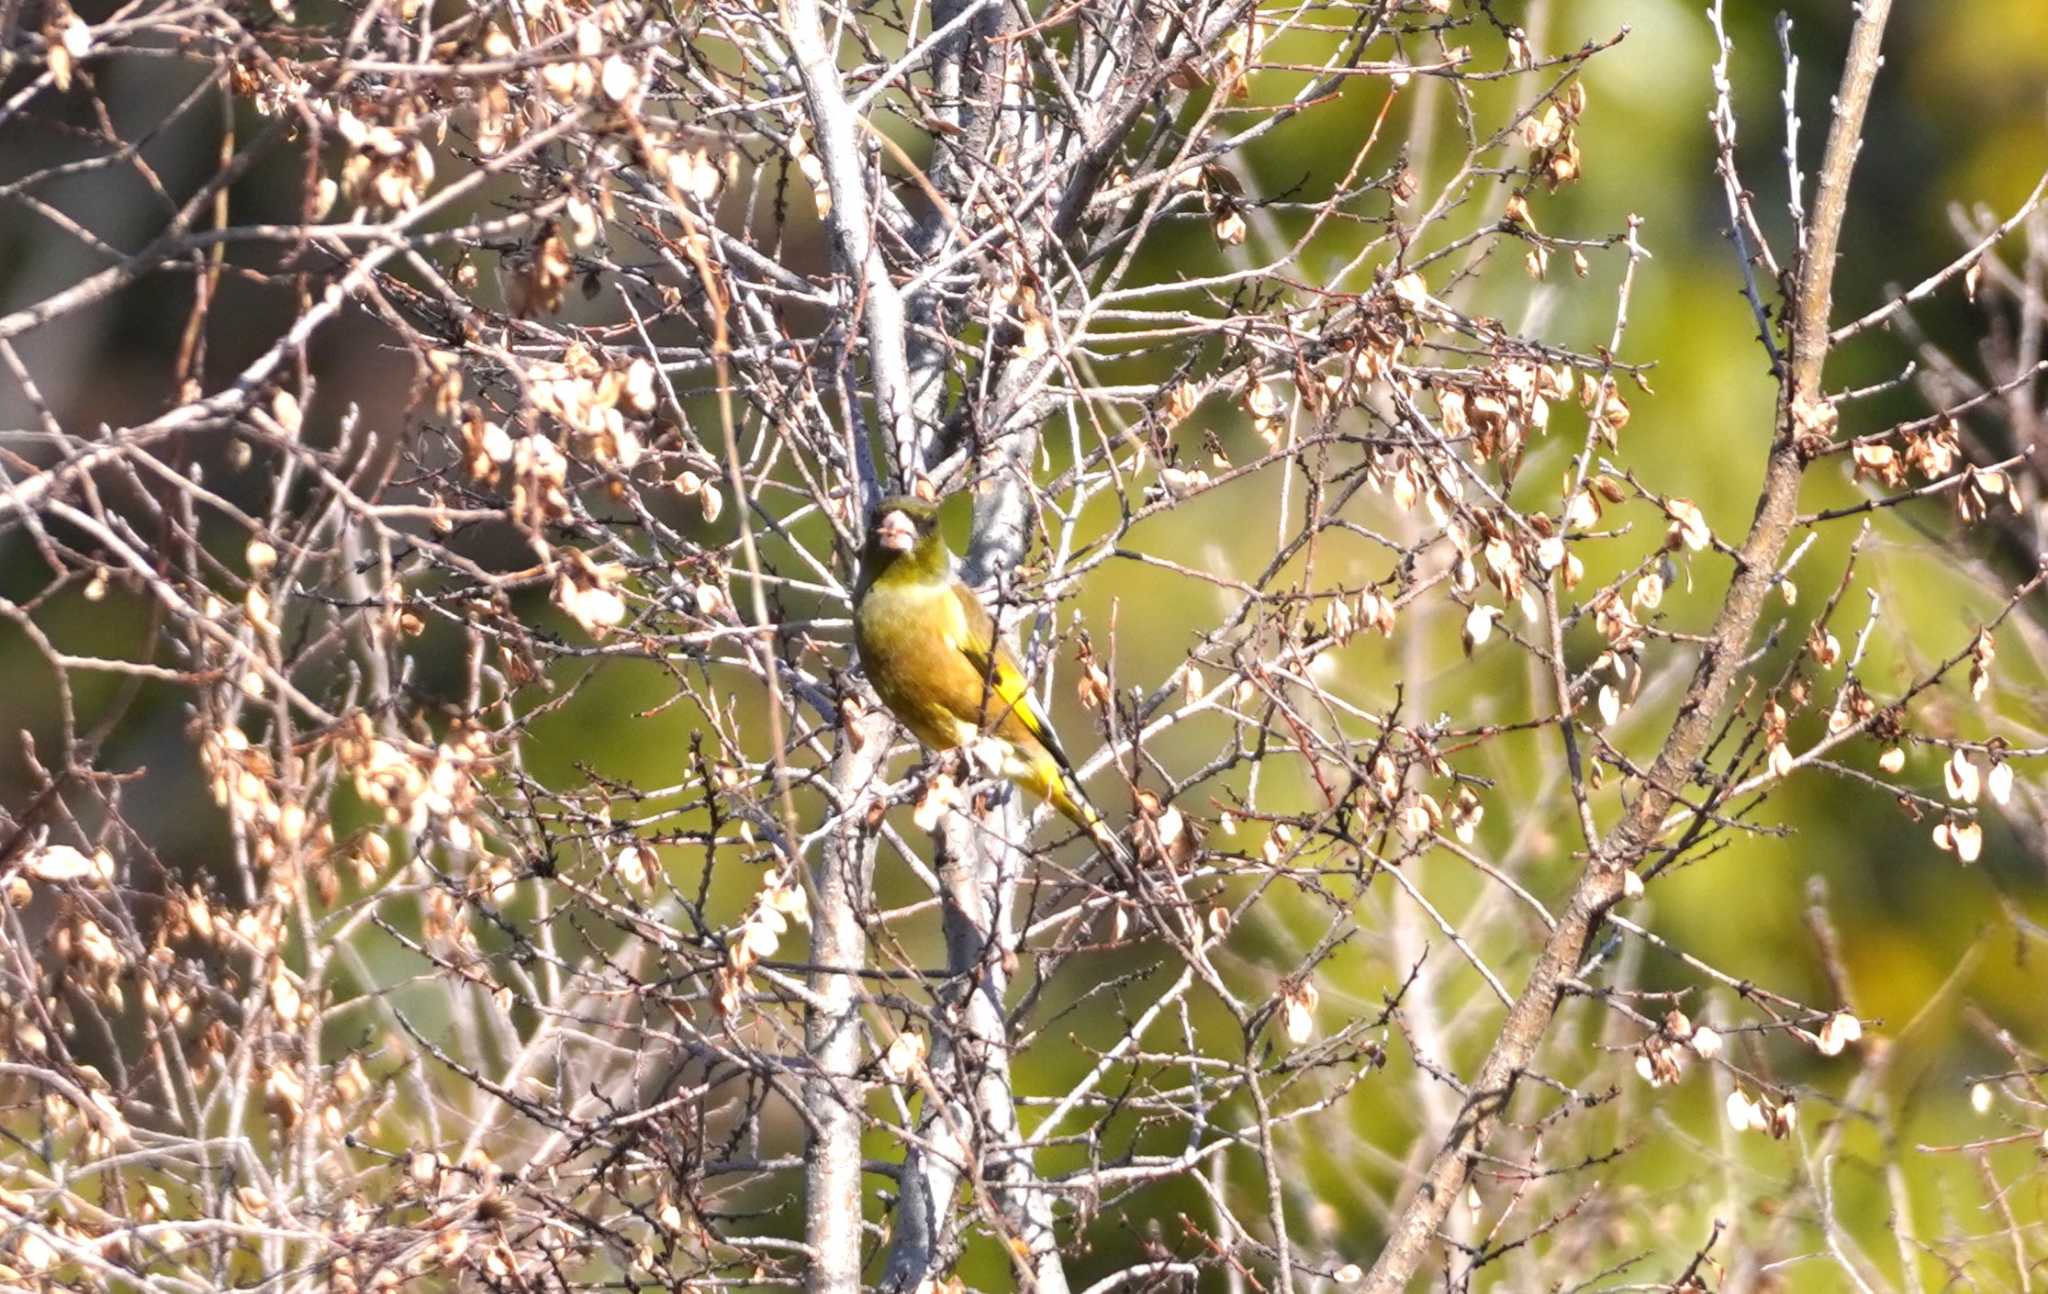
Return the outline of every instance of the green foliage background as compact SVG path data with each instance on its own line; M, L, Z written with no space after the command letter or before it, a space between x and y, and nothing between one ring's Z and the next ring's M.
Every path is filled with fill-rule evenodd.
M1832 999L1804 919L1809 882L1824 880L1841 933L1856 1006L1888 1036L1926 1009L1885 1081L1906 1116L1902 1156L1924 1236L1991 1227L1972 1161L1912 1149L2000 1134L2013 1125L1969 1110L1968 1077L2008 1068L1990 1029L2048 1051L2048 892L2042 864L1991 814L1982 862L1963 869L1880 792L1809 775L1773 797L1763 816L1791 834L1746 839L1655 884L1639 918L1725 971L1811 1001ZM1720 533L1740 533L1752 504L1774 396L1729 244L1707 128L1713 36L1699 5L1658 0L1560 0L1515 14L1544 53L1629 31L1589 72L1582 182L1532 205L1545 232L1586 238L1617 232L1633 212L1652 257L1639 268L1622 359L1655 363L1617 457L1663 491L1696 498ZM1851 318L1955 255L1949 205L1984 203L2003 217L2048 167L2048 6L2034 0L1905 3L1894 17L1845 235L1835 317ZM24 356L67 423L128 422L158 410L187 295L135 290L30 340ZM679 707L641 718L667 696L660 670L622 666L535 725L528 758L537 776L567 787L588 768L642 786L676 781L695 716ZM1914 652L1881 643L1864 676L1880 689L1965 641L1972 617L1997 603L1914 529L1949 530L1948 513L1933 504L1877 522L1849 609L1873 586ZM1403 687L1410 710L1479 720L1527 713L1529 680L1518 655L1465 664L1447 618L1346 647L1333 689L1376 710ZM1698 1183L1720 1111L1698 1076L1653 1106L1667 1128L1603 1179L1624 1199L1614 1246L1682 1253L1703 1239L1725 1202ZM201 874L221 856L224 827L202 787L175 695L151 685L107 744L107 763L142 774L126 793L130 815L174 872ZM1214 607L1151 597L1153 576L1113 563L1088 584L1077 609L1100 643L1113 643L1120 680L1151 687L1169 676ZM1781 249L1787 243L1775 6L1737 1L1729 13L1745 176ZM1582 349L1606 342L1623 258L1608 253L1580 283L1561 257L1538 285L1515 263L1490 265L1477 307ZM1306 114L1257 144L1246 160L1269 190L1305 176L1309 193L1340 176L1387 94L1384 81L1361 78L1345 88L1340 109ZM1265 561L1255 517L1278 505L1277 478L1258 477L1140 528L1144 546L1241 574ZM1379 1224L1365 1194L1389 1189L1391 1174L1338 1146L1296 1143L1299 1189L1331 1208L1322 1219L1332 1253L1369 1263ZM401 425L410 368L361 321L322 338L315 365L328 393L361 402L371 424ZM18 632L0 626L0 802L19 807L28 791L17 732L51 741L54 719L45 667ZM1793 3L1804 164L1818 159L1849 15L1846 2ZM0 310L40 298L82 270L76 247L12 209L0 221ZM1850 1117L1839 1201L1865 1250L1893 1262L1876 1134L1823 1099L1806 1107L1811 1118ZM1515 806L1555 802L1553 736L1497 745L1484 842L1498 846L1524 826ZM145 623L140 606L117 596L97 605L66 597L37 616L58 645L115 656L135 650ZM289 304L233 281L222 318L251 321L245 336L217 325L208 371L217 380L246 360ZM119 180L48 197L125 246L148 234L147 208L124 205ZM1752 1136L1735 1149L1748 1172L1742 1209L1762 1208L1800 1172L1788 1146ZM1333 962L1325 1000L1370 1009L1402 969L1350 950ZM188 120L152 142L146 154L167 177L191 179L210 167L215 142ZM234 191L236 219L291 215L298 176L283 165L261 168ZM1831 386L1860 385L1898 371L1908 350L1884 335L1856 343L1830 365ZM1414 1129L1402 1100L1366 1099L1349 1116L1361 1141L1402 1155ZM1672 624L1702 626L1726 577L1725 562L1701 559L1665 604ZM1237 458L1257 444L1236 407L1213 402L1179 434L1190 453L1212 429ZM1235 950L1247 960L1312 936L1315 923L1281 903ZM1217 258L1206 228L1196 222L1160 241L1149 273L1161 277ZM1981 324L1952 290L1919 312L1929 331L1968 355ZM0 596L29 598L48 576L18 531L0 555ZM1802 603L1827 596L1853 528L1839 525L1807 557ZM1839 1095L1855 1064L1779 1053L1780 1078ZM1087 1062L1056 1050L1027 1060L1020 1081L1038 1091L1059 1091ZM1192 767L1218 736L1198 722L1152 748L1173 768ZM1559 815L1552 864L1523 880L1546 897L1566 884L1575 829ZM1553 482L1575 437L1557 429L1525 461L1524 479ZM1956 685L1933 708L1962 736L1995 731ZM1917 409L1905 394L1854 407L1844 425L1862 431ZM1777 1273L1788 1289L1841 1289L1839 1269L1798 1262ZM1426 861L1425 884L1442 898L1469 897L1470 873ZM1390 113L1376 165L1406 138L1419 81ZM2025 1222L2048 1226L2038 1171L2009 1200ZM1065 1022L1080 1039L1111 1035L1117 1024L1098 1002ZM121 688L101 677L81 682L80 719L89 723ZM1654 987L1697 984L1677 962L1648 959L1642 977ZM2025 1172L2037 1150L2023 1144L1991 1155L2001 1181ZM1818 474L1808 506L1857 498L1848 481ZM1144 1227L1128 1217L1091 1233L1104 1249L1134 1242ZM1321 259L1335 272L1365 235L1339 226ZM143 116L172 90L137 72L131 104ZM1455 157L1416 157L1425 202ZM1273 72L1254 83L1260 102L1284 99L1299 81ZM1640 747L1669 716L1652 708L1623 727ZM1064 684L1053 691L1070 732L1092 729ZM1917 753L1906 776L1938 786L1939 758ZM2023 714L2007 714L1996 731L2038 743ZM1194 1196L1167 1190L1149 1198L1163 1218ZM6 425L24 425L17 392L0 385ZM979 1255L969 1278L999 1281L999 1259ZM1400 1047L1381 1084L1408 1084ZM1358 553L1360 574L1384 575L1384 557ZM1848 759L1874 769L1876 748L1865 742Z

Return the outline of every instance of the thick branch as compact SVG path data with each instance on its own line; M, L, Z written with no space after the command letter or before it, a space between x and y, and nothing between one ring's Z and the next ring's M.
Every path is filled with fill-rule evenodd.
M855 115L845 97L832 46L824 38L815 0L791 0L787 6L789 42L815 133L815 145L823 168L832 205L826 220L837 266L852 280L856 299L843 303L859 314L868 351L869 373L878 419L888 437L899 486L918 462L906 344L907 331L904 304L872 232L873 221Z
M813 959L819 967L809 982L816 1001L806 1019L805 1046L815 1068L804 1084L804 1100L811 1117L812 1138L805 1155L805 1237L812 1256L807 1287L814 1294L856 1294L861 1287L861 1142L865 1086L856 1078L861 1064L860 987L855 971L868 965L868 937L862 922L873 864L874 837L863 828L866 790L887 747L892 727L884 712L872 707L846 729L830 775L842 807L840 826L826 842L814 880Z
M1818 396L1835 259L1851 169L1860 144L1862 123L1880 60L1878 51L1890 0L1865 0L1853 30L1834 123L1822 162L1806 255L1800 267L1792 336L1792 364L1781 390L1778 421L1754 520L1739 554L1729 589L1670 734L1645 780L1645 788L1586 865L1554 930L1473 1083L1466 1109L1393 1222L1387 1243L1362 1287L1366 1294L1392 1294L1407 1287L1430 1250L1446 1215L1463 1190L1472 1157L1485 1147L1521 1073L1532 1063L1572 969L1582 960L1589 936L1603 912L1622 896L1625 875L1652 847L1675 788L1688 782L1727 698L1793 524L1804 463L1793 411Z

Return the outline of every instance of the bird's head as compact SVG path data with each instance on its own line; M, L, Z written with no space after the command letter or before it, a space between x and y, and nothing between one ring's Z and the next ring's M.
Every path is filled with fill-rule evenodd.
M880 503L866 541L865 561L872 579L891 572L928 578L941 578L947 573L947 554L939 526L939 505L935 502L912 496L896 496Z

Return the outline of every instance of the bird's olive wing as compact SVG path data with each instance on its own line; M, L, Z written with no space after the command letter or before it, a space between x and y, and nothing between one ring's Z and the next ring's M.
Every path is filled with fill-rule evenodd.
M1071 765L1030 695L1028 682L1014 656L1000 638L995 623L974 593L963 583L956 581L952 591L961 611L960 634L955 646L971 664L985 696L981 709L983 730L1004 738L1013 736L1004 730L1017 726L1041 745L1071 774Z

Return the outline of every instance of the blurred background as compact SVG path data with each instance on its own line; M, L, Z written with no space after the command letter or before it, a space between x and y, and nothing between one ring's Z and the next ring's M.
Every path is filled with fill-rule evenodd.
M1744 839L1657 882L1637 919L1726 972L1808 1001L1853 1006L1892 1046L1881 1089L1903 1118L1906 1183L1928 1236L1992 1226L1976 1157L1913 1151L2010 1133L2010 1091L1973 1110L1972 1078L2013 1068L1997 1034L2048 1051L2048 865L2038 835L1989 816L1983 858L1964 867L1884 791L1844 778L1805 776L1774 795L1759 815L1792 833ZM1775 394L1742 293L1708 129L1715 38L1701 5L1657 0L1495 1L1541 54L1627 36L1590 65L1581 182L1533 205L1538 227L1556 236L1604 238L1639 216L1642 246L1621 358L1653 365L1616 459L1664 491L1696 499L1721 534L1746 525ZM1836 293L1836 319L1856 317L1959 253L1956 210L2010 214L2048 168L2048 4L2033 0L1898 5L1856 177ZM1849 606L1859 624L1867 588L1881 594L1887 623L1862 674L1879 690L1960 645L1973 621L2028 562L1990 536L1945 549L1946 507L1891 512L1872 527ZM1699 1082L1649 1104L1617 1106L1673 1133L1616 1166L1615 1249L1684 1249L1706 1239L1711 1219L1759 1215L1804 1169L1787 1145L1753 1137L1731 1152L1741 1189L1701 1178L1706 1146L1722 1146L1716 1092ZM139 422L171 405L191 280L157 278L25 338L19 352L43 399L70 427ZM1779 12L1790 14L1804 165L1819 157L1849 22L1847 2L1736 3L1727 12L1742 170L1773 240L1788 246ZM137 774L125 793L130 819L174 873L201 876L224 851L225 822L206 794L177 692L148 683L106 742L103 765ZM644 717L666 694L659 670L623 667L535 725L531 771L566 786L592 770L640 785L672 782L696 716L679 707ZM1398 686L1416 712L1503 719L1526 713L1530 683L1519 655L1465 663L1449 616L1341 651L1343 694L1370 709L1385 707ZM1077 608L1128 683L1163 683L1216 608L1163 601L1138 569L1111 564L1088 582ZM1559 262L1537 283L1517 264L1487 265L1468 305L1587 351L1607 343L1623 257L1601 253L1582 284ZM121 131L167 119L140 151L164 192L180 196L217 165L221 123L211 110L173 113L192 83L170 64L117 67ZM346 399L371 427L413 420L411 360L359 314L321 334L312 367L328 398L309 425L330 427ZM1815 1094L1807 1118L1845 1121L1840 1208L1865 1250L1892 1259L1890 1211L1873 1127L1830 1103L1851 1085L1852 1063L1777 1052L1778 1078ZM1242 574L1272 553L1257 519L1278 505L1279 483L1255 478L1147 524L1145 545ZM1243 159L1265 189L1334 180L1381 108L1385 84L1363 79L1345 88L1342 113L1311 113L1271 133ZM42 299L106 263L22 201L0 202L0 315ZM1391 1168L1340 1146L1294 1145L1333 1248L1368 1263ZM1558 894L1570 873L1571 821L1517 822L1514 805L1558 806L1548 741L1495 746L1501 787L1483 836L1498 845L1525 831L1559 842L1524 878L1539 894ZM29 792L20 732L51 741L56 720L46 667L17 629L0 623L0 800L15 808ZM161 226L163 204L140 174L125 171L42 188L36 196L112 248L138 248ZM228 274L200 366L209 390L260 352L295 310L287 295ZM35 618L59 646L113 656L135 649L146 625L141 601L73 590L42 605ZM1921 711L1930 729L2040 744L2039 707L1985 715L1958 683ZM297 219L302 174L280 154L233 186L235 220ZM1862 338L1830 363L1830 385L1857 388L1896 375L1916 351L1897 333ZM1340 956L1325 1000L1370 1008L1399 973L1392 947ZM1915 311L1927 338L1972 365L1984 317L1951 289ZM2026 1228L2048 1226L2048 1178L2025 1167L2042 1147L2019 1141L1990 1153ZM1350 1116L1360 1142L1405 1155L1413 1111L1394 1099L1357 1101ZM1221 262L1207 228L1198 221L1155 245L1145 279ZM22 603L49 581L26 533L16 528L0 547L0 596ZM1211 431L1236 455L1258 444L1237 407L1213 401L1177 432L1190 451ZM1826 533L1805 560L1804 600L1829 596L1855 526ZM1844 428L1868 431L1927 407L1912 383L1845 410ZM0 186L47 160L65 141L15 130L0 136ZM1706 564L1665 602L1674 622L1698 627L1726 572ZM1816 883L1837 928L1847 984L1830 984L1808 916ZM1842 1289L1840 1269L1788 1260L1762 1282L1787 1289ZM1153 749L1171 768L1195 767L1215 745L1197 723ZM1653 748L1669 711L1647 704L1618 730L1630 751ZM1522 475L1551 489L1573 436L1531 450ZM34 425L18 376L0 372L0 428ZM1432 83L1423 78L1387 117L1387 149L1399 147ZM1677 961L1650 959L1638 969L1646 986L1684 988L1701 982ZM1860 498L1845 474L1819 473L1806 498L1812 508ZM1281 905L1237 952L1256 963L1262 941L1288 943L1290 912ZM94 677L77 697L85 724L129 685ZM2038 651L2012 650L2010 688L2039 697ZM1056 1091L1073 1067L1038 1059L1020 1073L1026 1086ZM1909 751L1908 779L1939 788L1941 753ZM1300 82L1276 71L1253 81L1258 102L1282 101ZM2037 596L2009 630L2038 643L2048 610ZM1092 730L1064 682L1052 691L1070 732ZM1410 158L1428 195L1453 151ZM1140 1244L1133 1227L1103 1224L1091 1244ZM255 483L202 456L228 495ZM1357 244L1339 231L1326 254L1333 275ZM1454 895L1470 880L1444 873L1428 883ZM1865 742L1848 760L1870 770L1878 748Z

